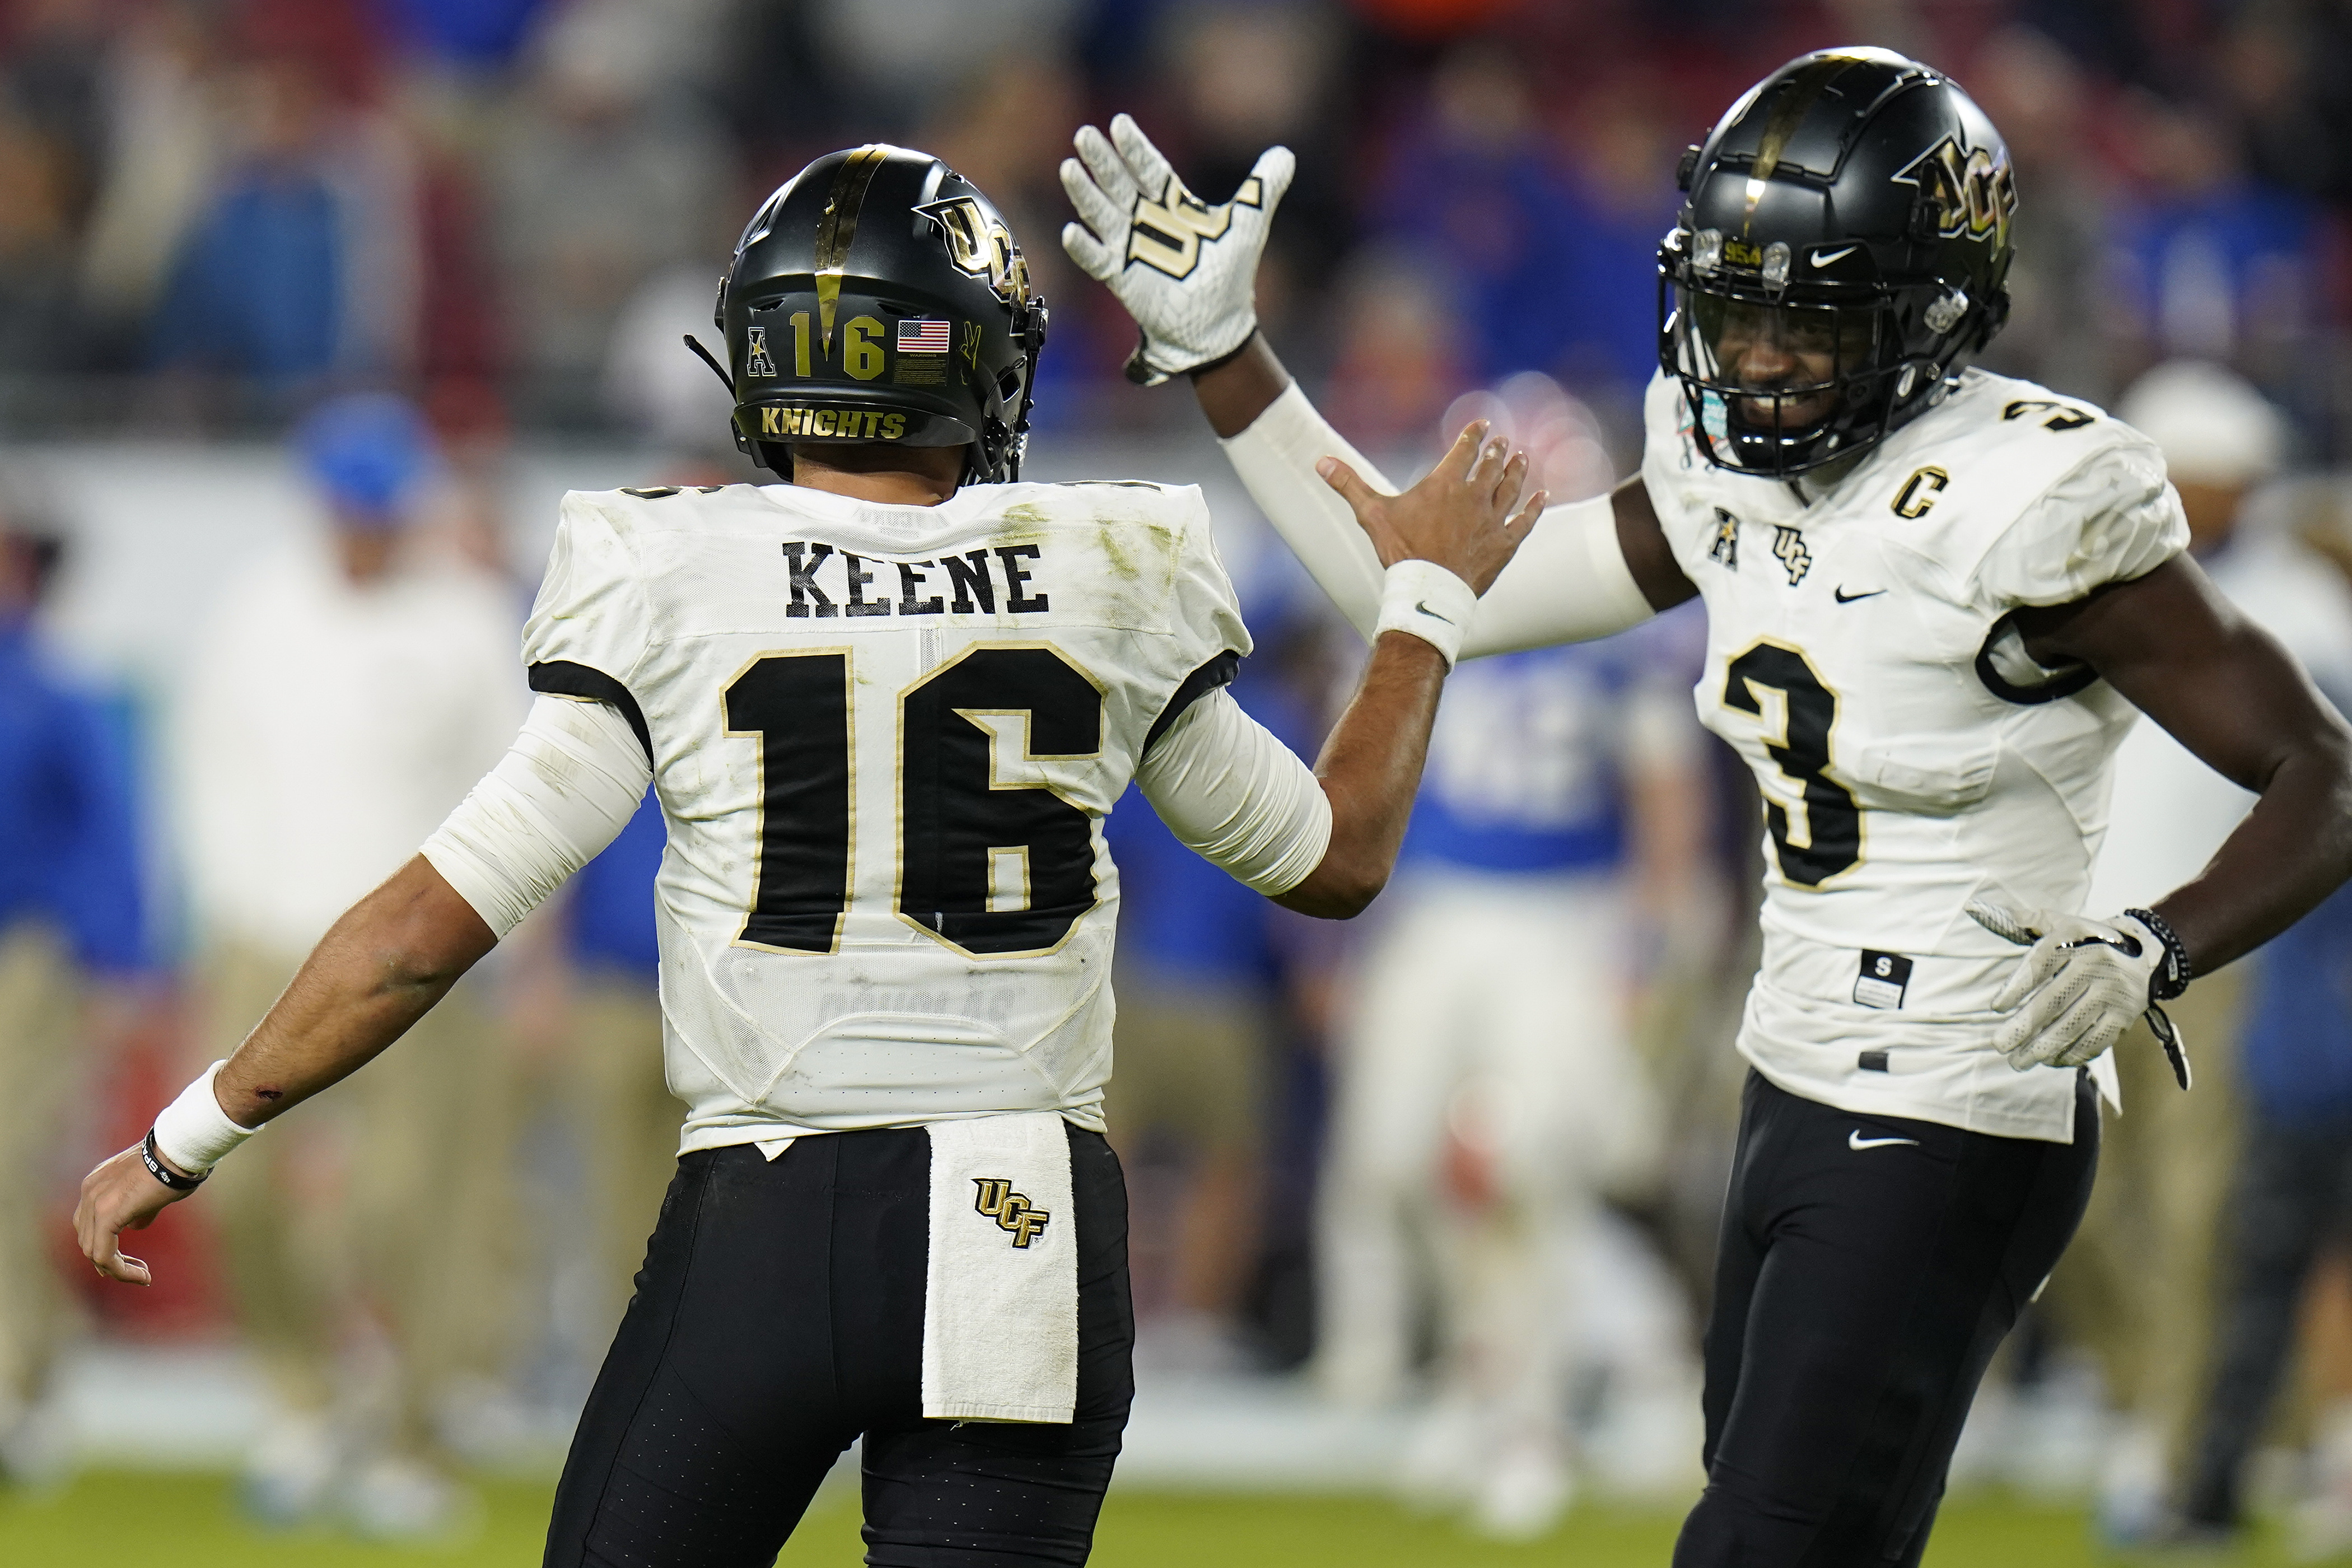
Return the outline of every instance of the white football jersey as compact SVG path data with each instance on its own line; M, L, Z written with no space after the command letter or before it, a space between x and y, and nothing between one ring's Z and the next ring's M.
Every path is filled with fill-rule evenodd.
M1865 454L1825 491L1712 467L1690 439L1688 405L1677 383L1660 375L1647 394L1643 480L1679 564L1706 601L1710 646L1696 695L1699 716L1749 762L1762 793L1768 830L1763 960L1745 1008L1739 1048L1764 1075L1790 1091L1851 1110L1913 1117L1997 1135L2071 1141L2074 1076L2054 1068L2016 1073L1990 1044L1998 1017L1990 1004L2022 953L1966 916L1969 900L2081 910L2105 823L2113 752L2137 711L2086 668L2045 670L2026 656L2011 617L2021 606L2072 602L2103 584L2144 575L2186 546L2186 523L2153 444L2095 408L2030 384L1969 369L1948 399Z
M1108 984L1118 885L1099 823L1126 789L1153 729L1227 679L1250 645L1198 490L1137 483L970 486L936 508L884 506L788 485L568 495L547 576L524 637L534 689L612 701L640 728L669 831L656 893L667 1080L689 1107L683 1149L1003 1112L1055 1110L1098 1130L1113 1020Z

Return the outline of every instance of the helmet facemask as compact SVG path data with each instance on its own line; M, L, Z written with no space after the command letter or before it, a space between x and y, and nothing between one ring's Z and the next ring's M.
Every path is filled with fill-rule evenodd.
M1768 478L1791 477L1857 456L1943 400L1971 356L1998 331L2008 313L2009 218L2017 198L2000 136L1958 87L1926 67L1883 49L1821 50L1789 63L1739 100L1677 172L1688 200L1659 252L1660 366L1683 385L1693 441L1711 465Z

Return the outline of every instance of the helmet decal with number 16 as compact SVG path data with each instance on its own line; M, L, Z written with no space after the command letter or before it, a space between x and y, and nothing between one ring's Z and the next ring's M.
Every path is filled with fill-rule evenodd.
M790 442L882 439L915 446L970 446L964 483L1017 479L1047 316L1013 235L982 192L929 153L876 143L817 158L766 200L746 227L719 290L713 321L725 338L737 445L761 465L790 477Z

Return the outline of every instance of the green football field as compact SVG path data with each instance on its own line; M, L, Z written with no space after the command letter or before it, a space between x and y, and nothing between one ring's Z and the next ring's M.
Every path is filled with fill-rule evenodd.
M1486 1543L1378 1499L1236 1497L1136 1492L1115 1494L1107 1508L1093 1562L1108 1568L1247 1568L1257 1563L1286 1568L1474 1568L1486 1564L1573 1563L1576 1568L1664 1568L1677 1521L1673 1513L1583 1507L1546 1541L1515 1547ZM492 1482L484 1489L485 1515L478 1533L466 1544L432 1549L383 1547L308 1534L260 1535L236 1521L226 1480L216 1477L104 1472L89 1475L61 1496L40 1500L0 1496L0 1563L15 1568L116 1568L126 1563L167 1563L178 1568L525 1568L538 1563L547 1498L545 1483ZM2091 1547L2080 1512L1978 1496L1948 1507L1926 1561L1934 1568L2040 1568L2117 1562ZM814 1512L779 1560L782 1564L853 1564L862 1559L854 1505L845 1497ZM2234 1557L2198 1556L2200 1567L2285 1565L2290 1559L2276 1542L2267 1540Z

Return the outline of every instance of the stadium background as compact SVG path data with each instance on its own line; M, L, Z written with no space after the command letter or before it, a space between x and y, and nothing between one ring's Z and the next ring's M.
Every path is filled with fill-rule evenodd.
M316 522L285 430L331 392L391 387L425 407L443 452L429 533L527 595L562 489L752 477L723 440L724 399L677 338L700 331L734 231L756 200L815 153L872 139L939 152L1004 207L1055 312L1036 407L1034 475L1132 474L1207 485L1260 644L1280 651L1268 688L1310 741L1354 655L1250 510L1181 390L1139 391L1118 374L1132 329L1060 255L1057 165L1077 122L1134 111L1204 196L1220 199L1271 141L1301 155L1260 290L1267 329L1342 430L1409 472L1471 408L1509 409L1562 487L1589 494L1634 462L1636 396L1653 364L1654 244L1670 221L1675 158L1749 81L1807 47L1879 42L1951 68L2009 135L2021 195L2016 317L1990 363L2102 404L2167 358L2225 362L2284 409L2293 433L2281 503L2316 542L2335 538L2352 411L2352 8L2333 0L1861 0L1808 5L1713 0L4 0L0 26L0 521L63 550L40 631L102 705L134 786L144 915L69 1038L84 1087L38 1156L78 1323L53 1384L48 1448L0 1491L0 1561L64 1565L166 1552L179 1563L534 1562L548 1482L594 1355L579 1129L545 1092L513 1140L533 1268L501 1376L451 1416L476 1504L452 1538L420 1548L249 1529L227 1479L264 1415L232 1328L203 1203L174 1211L141 1247L165 1281L151 1293L101 1289L68 1263L70 1185L96 1156L133 1138L190 1060L192 928L173 796L175 684L212 602L243 561ZM1591 1470L1568 1521L1536 1542L1490 1542L1412 1506L1407 1414L1335 1415L1299 1379L1313 1340L1312 1195L1323 1126L1331 994L1355 938L1276 923L1265 936L1266 1152L1241 1199L1242 1334L1206 1352L1161 1335L1097 1552L1104 1563L1661 1562L1696 1475L1690 1430L1644 1438L1669 1458L1610 1473L1607 1381L1579 1383ZM1667 1158L1613 1198L1604 1323L1581 1330L1597 1368L1629 1340L1687 1338L1727 1148L1754 808L1743 782L1710 750L1709 889L1657 983L1644 1042L1673 1131ZM2092 1359L2045 1313L1997 1371L1930 1562L2076 1562L2096 1553L2087 1503L2114 1427ZM2352 1512L2352 1275L2336 1259L2305 1302L2296 1381L2261 1466L2259 1560L2352 1542L2288 1528L2294 1510ZM1182 1151L1135 1146L1139 1301L1166 1318ZM562 1040L535 1039L532 987L514 983L500 1023L533 1084L562 1072ZM783 1562L845 1561L855 1511L836 1485Z

